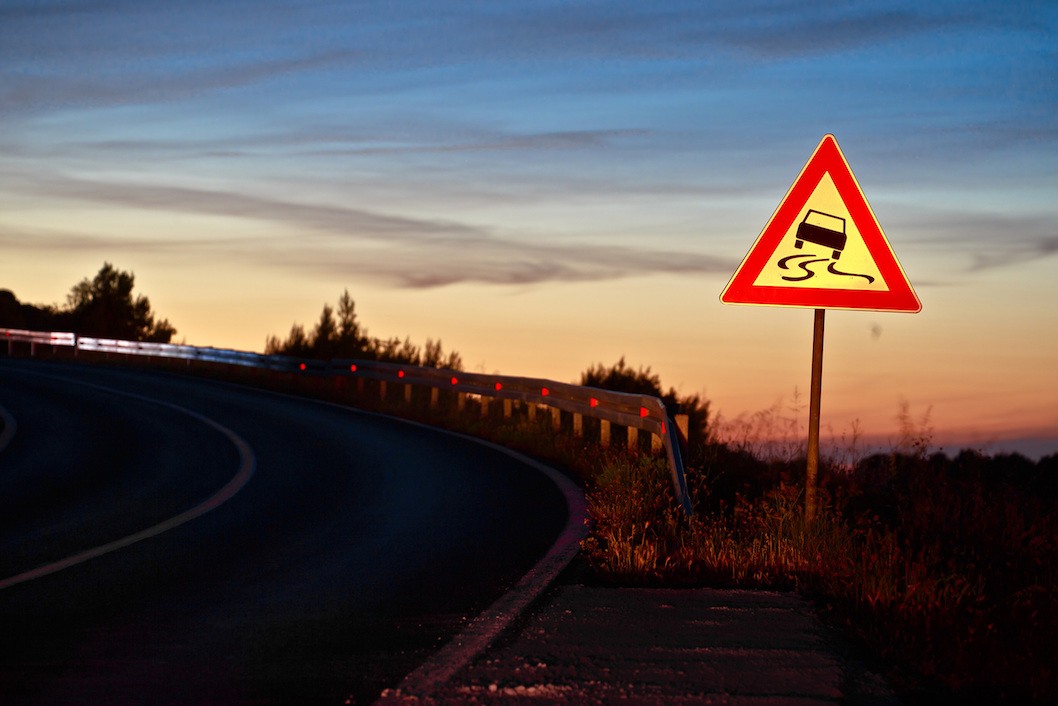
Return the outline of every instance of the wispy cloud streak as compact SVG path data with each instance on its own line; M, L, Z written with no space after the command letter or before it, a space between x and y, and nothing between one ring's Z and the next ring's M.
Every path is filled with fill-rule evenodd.
M355 275L399 287L430 288L465 282L526 285L553 281L595 281L661 273L688 274L730 272L737 263L728 258L691 252L576 242L540 242L508 236L501 238L486 228L451 221L394 216L360 209L294 202L260 196L167 186L91 182L63 177L52 177L34 186L65 198L132 208L254 220L287 226L288 234L263 236L249 241L237 238L204 239L192 237L108 238L104 236L51 231L0 230L0 242L7 248L46 250L59 248L102 251L113 250L166 253L193 251L259 261L269 265L298 268L315 273Z
M250 85L287 74L302 72L343 63L355 57L356 52L330 52L324 54L248 63L242 63L160 73L148 70L128 71L108 79L99 76L41 75L5 75L0 94L0 115L47 111L65 108L94 108L169 102L200 96L214 91Z
M310 151L309 154L346 155L374 155L416 153L473 152L485 151L577 149L605 146L611 138L648 135L648 130L630 129L626 130L602 130L563 132L518 136L510 136L500 140L489 142L442 145L426 145L406 147L383 147Z

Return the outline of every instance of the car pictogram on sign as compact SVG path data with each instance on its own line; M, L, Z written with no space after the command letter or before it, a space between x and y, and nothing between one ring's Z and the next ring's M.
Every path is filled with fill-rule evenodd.
M845 218L810 209L807 213L797 229L795 247L799 249L803 247L804 241L811 242L833 250L833 259L837 260L845 247L847 238L845 230Z

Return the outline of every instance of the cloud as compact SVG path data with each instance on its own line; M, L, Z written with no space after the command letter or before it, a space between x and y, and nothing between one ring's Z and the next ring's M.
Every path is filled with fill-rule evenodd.
M240 193L158 185L94 181L67 177L38 175L7 185L14 190L49 194L53 196L140 209L168 211L271 221L321 231L344 234L360 239L384 239L388 242L413 239L417 242L427 239L438 241L472 243L489 237L482 229L454 222L387 215L360 209L314 204L306 204Z
M108 77L103 75L56 73L5 73L0 95L0 115L12 115L70 108L94 108L175 101L194 97L209 92L254 84L283 75L342 64L356 57L358 53L350 51L336 51L319 54L256 62L238 62L228 65L176 71L140 70L124 71Z
M274 267L292 267L327 276L358 276L399 287L424 289L466 282L524 285L552 281L596 281L655 274L731 273L738 263L728 258L692 252L562 241L543 242L515 237L500 237L488 228L445 220L393 216L361 209L294 202L258 196L178 187L96 182L55 176L38 178L32 189L60 197L133 208L249 219L286 225L285 234L253 238L166 237L120 238L57 231L0 229L0 241L5 248L44 251L59 249L89 251L153 252L163 254L179 253L184 258L221 256L256 261Z
M968 271L975 272L1008 266L1049 257L1058 254L1058 234L1050 237L1036 238L1008 243L1001 249L987 252L977 252Z
M626 129L624 130L590 130L507 136L495 141L446 145L427 145L407 147L388 147L324 150L308 152L315 155L379 155L384 154L466 152L510 150L576 149L606 146L610 138L646 135L651 131L638 129Z
M750 27L737 25L722 28L723 32L705 31L701 36L715 42L752 51L755 55L770 59L785 59L806 56L817 56L871 47L901 38L954 26L979 23L976 18L963 14L936 17L909 11L871 11L856 15L830 16L824 6L813 3L810 9L790 14L789 8L778 8L768 16L758 16Z
M928 210L907 207L889 231L910 234L920 244L933 249L941 248L951 263L963 262L966 272L978 272L1050 257L1058 253L1058 217L1051 214L1025 214L977 211L971 208L956 212Z
M573 282L599 281L654 274L707 274L732 272L738 263L729 259L694 253L584 244L560 244L538 245L512 241L494 241L472 253L455 250L432 248L414 252L404 250L391 252L366 263L349 257L321 258L304 266L331 274L355 271L364 276L380 278L405 288L423 289L468 282L502 285L522 285L556 281Z
M0 7L0 24L7 22L13 22L43 18L54 18L73 19L82 18L86 15L102 12L113 12L122 10L119 4L111 2L58 2L47 4L38 2L30 5Z
M964 2L945 7L895 2L836 6L811 0L762 0L730 4L693 1L656 4L609 2L542 5L498 15L490 13L470 14L464 19L468 34L477 38L470 51L499 58L587 59L608 57L665 60L704 58L717 59L719 54L734 49L768 61L840 53L958 28L990 28L1033 25L1008 11L997 12L986 5ZM459 50L447 46L448 34L429 46L439 55Z
M1058 101L1049 110L1036 114L1028 114L1024 112L988 121L967 122L954 126L942 126L926 128L922 130L927 149L930 144L935 144L940 140L955 140L960 144L975 144L979 150L1004 150L1028 144L1058 143L1058 124L1056 124L1054 110L1058 110Z

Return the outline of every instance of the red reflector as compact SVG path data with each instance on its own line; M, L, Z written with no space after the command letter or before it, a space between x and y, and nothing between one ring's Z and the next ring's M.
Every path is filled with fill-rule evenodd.
M661 429L661 431L662 435L666 434L666 426L665 422L662 422Z
M640 411L640 415L641 417L645 417L649 416L650 413L648 409L644 407L641 407Z
M403 370L399 370L401 371L398 371L398 378L403 378L405 374Z
M306 369L306 365L305 363L301 363L300 366L300 370L304 371Z
M541 394L542 396L546 396L549 394L549 390L545 387L546 388L542 388Z
M354 372L357 370L357 366L354 364L350 366L350 371Z
M594 407L598 406L599 402L596 398L591 398L590 401L590 407L594 408Z
M451 380L451 384L454 385L458 384L458 380L456 377L452 377Z
M495 382L495 389L498 391L502 389L502 387L501 383L497 382L496 384Z

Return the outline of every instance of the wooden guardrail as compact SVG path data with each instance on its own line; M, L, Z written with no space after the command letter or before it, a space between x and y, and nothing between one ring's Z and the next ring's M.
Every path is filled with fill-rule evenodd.
M177 359L242 366L314 376L349 377L379 380L381 394L385 396L388 384L403 385L406 398L410 401L412 386L431 387L431 404L436 406L441 389L457 392L459 408L463 408L467 395L478 396L486 410L490 400L496 399L504 402L504 415L510 417L512 402L525 402L531 419L542 406L551 410L554 428L558 429L561 411L572 413L574 433L581 434L583 417L600 419L600 444L610 445L610 424L625 426L628 431L627 444L634 448L638 443L638 431L652 434L651 448L656 452L665 451L669 462L674 492L686 516L694 513L687 489L681 437L686 438L686 417L669 411L661 399L646 395L623 393L542 379L495 375L354 359L336 359L329 362L216 348L87 337L65 332L47 332L0 328L0 340L8 341L8 355L12 354L15 342L29 342L31 355L35 355L38 345L72 347L74 351Z

